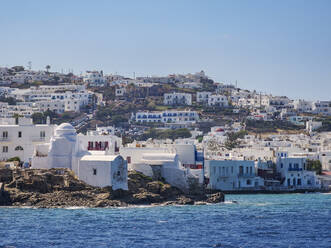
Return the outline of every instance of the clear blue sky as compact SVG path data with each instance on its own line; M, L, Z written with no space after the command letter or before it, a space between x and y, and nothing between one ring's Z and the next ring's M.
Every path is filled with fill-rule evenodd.
M73 69L75 74L91 69L103 70L107 73L116 73L131 76L135 71L137 76L148 75L166 75L170 73L185 73L203 70L216 81L234 82L238 79L238 86L242 88L255 89L278 95L287 95L293 98L320 99L331 100L331 1L313 0L287 0L235 1L209 0L191 1L179 0L93 1L73 0L39 1L12 0L0 2L0 66L26 65L31 60L33 69L41 69L50 63L52 70Z

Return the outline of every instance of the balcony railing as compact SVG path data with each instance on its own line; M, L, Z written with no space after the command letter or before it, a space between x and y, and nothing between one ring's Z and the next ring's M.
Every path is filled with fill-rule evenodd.
M10 138L8 137L0 137L0 141L10 141Z

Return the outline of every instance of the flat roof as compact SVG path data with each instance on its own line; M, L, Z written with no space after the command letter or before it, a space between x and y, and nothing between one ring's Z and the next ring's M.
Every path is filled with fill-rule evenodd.
M79 160L84 161L112 161L116 159L119 155L86 155L84 156Z

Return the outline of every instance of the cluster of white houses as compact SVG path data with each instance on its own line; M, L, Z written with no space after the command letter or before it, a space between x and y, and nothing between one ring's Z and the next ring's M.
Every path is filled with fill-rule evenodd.
M36 112L44 112L48 110L58 113L63 113L68 111L79 112L82 107L91 104L93 93L86 90L84 85L51 85L53 86L43 85L38 87L33 86L27 89L20 89L3 87L1 92L5 92L6 97L11 97L19 101L14 105L10 105L7 103L0 103L1 110L0 111L0 117L11 117L16 114L27 117Z
M221 149L217 150L216 154L212 154L208 143L205 143L205 152L200 146L204 143L198 143L193 139L155 141L134 142L123 147L121 138L114 135L112 128L97 127L96 131L90 131L85 134L77 134L75 129L68 123L64 123L58 126L50 124L49 119L45 125L34 125L30 118L1 118L0 123L0 159L5 161L13 157L18 157L32 168L68 168L74 171L80 179L94 186L111 186L115 189L127 189L127 170L136 170L156 179L164 179L169 183L186 191L194 184L216 190L232 191L253 190L288 190L301 189L314 190L321 189L323 185L314 172L307 170L306 159L310 157L289 155L288 151L259 152L260 157L241 157L237 155L230 156L219 154ZM228 130L219 127L213 129L209 136L215 133L224 133ZM273 159L273 163L265 159L261 159L263 153ZM331 151L326 155L331 159ZM252 148L253 153L257 150ZM235 127L240 130L239 126Z

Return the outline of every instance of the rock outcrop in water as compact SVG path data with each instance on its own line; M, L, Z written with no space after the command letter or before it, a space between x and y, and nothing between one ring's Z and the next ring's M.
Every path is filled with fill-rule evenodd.
M65 169L54 169L46 170L38 169L18 170L1 169L0 174L6 175L0 184L0 205L5 206L30 206L46 208L59 207L121 207L133 205L179 205L196 204L198 205L210 203L216 203L224 201L224 197L223 193L216 193L208 195L202 192L196 192L189 194L185 194L180 190L166 183L159 181L154 181L150 178L138 172L132 171L128 173L128 191L120 190L113 191L111 187L100 188L91 186L77 179L72 171Z

